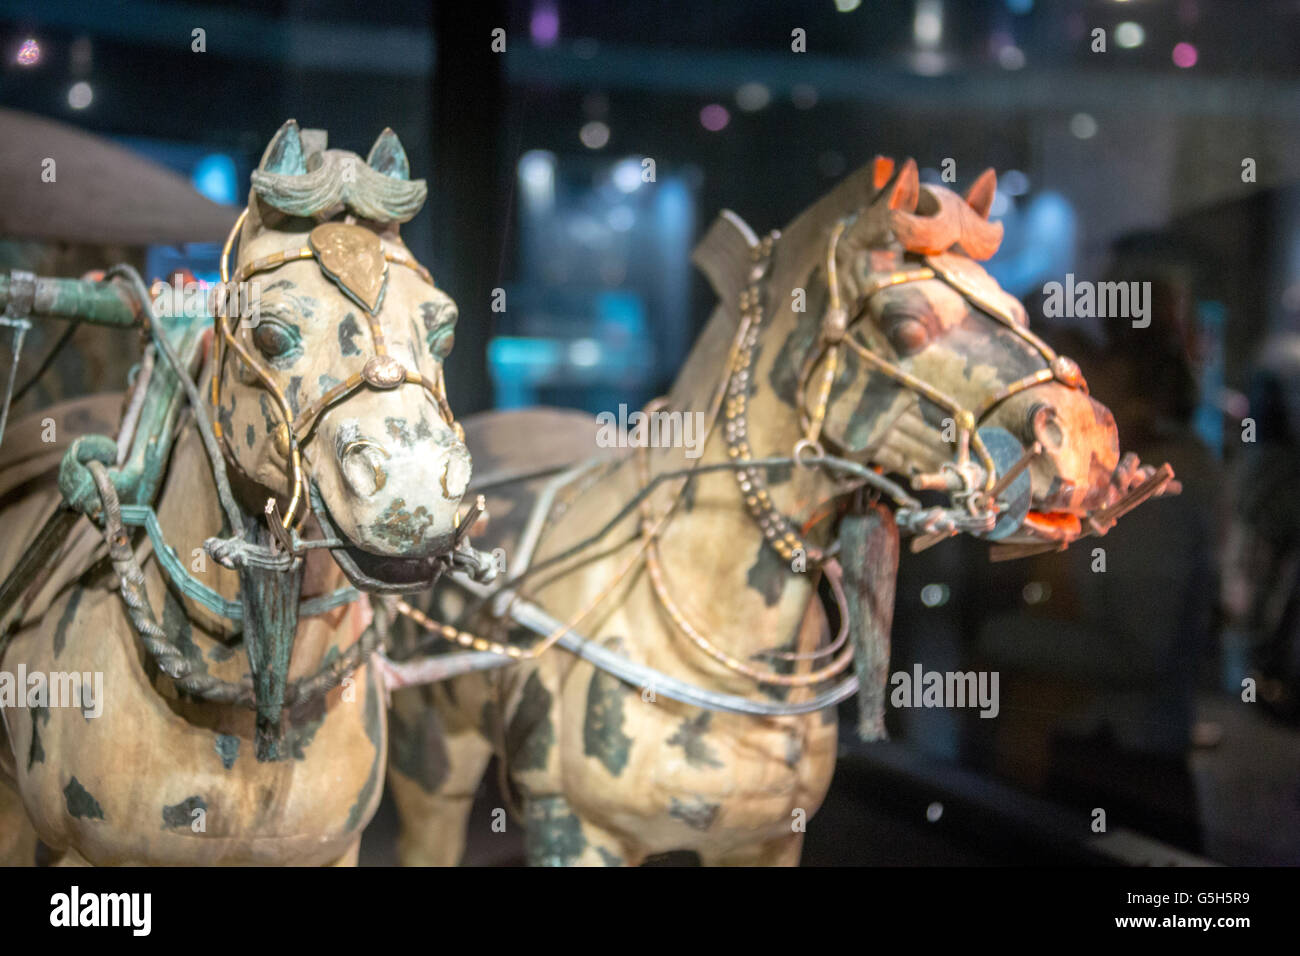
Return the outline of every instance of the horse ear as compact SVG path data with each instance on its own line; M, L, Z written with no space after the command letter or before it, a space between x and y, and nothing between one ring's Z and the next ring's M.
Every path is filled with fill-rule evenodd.
M895 164L893 159L878 155L873 159L873 188L878 192L887 184L894 171Z
M887 207L892 211L915 212L919 198L919 173L914 159L908 158L895 176L891 185L885 188L885 199Z
M289 119L284 123L273 137L264 152L258 168L269 173L288 175L301 175L307 173L306 158L298 125L295 119Z
M409 180L410 176L409 161L400 140L391 128L385 128L375 142L367 157L367 165L379 172L399 180Z
M966 203L983 218L987 219L993 202L996 190L996 174L994 168L988 168L979 175L966 194L965 199Z

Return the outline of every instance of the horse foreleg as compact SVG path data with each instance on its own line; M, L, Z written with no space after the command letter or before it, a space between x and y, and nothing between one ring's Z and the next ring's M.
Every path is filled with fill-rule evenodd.
M391 744L388 781L400 818L398 854L402 866L455 866L462 860L466 842L466 829L478 786L493 752L491 742L474 727L459 725L449 732L438 707L421 698L417 689L395 693L389 724Z
M0 866L31 866L35 864L37 836L29 821L18 791L9 780L0 774Z
M560 795L533 795L526 802L527 829L525 839L527 863L531 866L637 866L644 856L637 848L629 846L609 831L581 818L573 811L565 797Z
M342 854L338 859L324 865L331 867L354 867L358 865L359 852L361 839L358 837L351 845L349 849Z

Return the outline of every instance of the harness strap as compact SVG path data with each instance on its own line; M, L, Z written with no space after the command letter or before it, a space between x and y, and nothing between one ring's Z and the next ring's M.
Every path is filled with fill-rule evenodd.
M651 667L636 662L599 644L555 618L531 601L517 598L509 604L509 616L517 624L539 635L548 635L559 629L558 645L634 688L706 710L762 717L781 717L812 713L836 705L857 693L859 686L858 677L850 675L841 679L830 688L802 702L795 703L755 700L747 697L701 688ZM467 654L463 661L451 654L437 673L452 672L459 673L458 664L469 670L488 666L488 661ZM455 571L449 578L466 591L482 598L491 598L492 590ZM510 657L499 657L500 667L514 662Z
M184 595L200 604L215 615L238 624L244 619L241 601L227 599L219 593L201 582L189 572L172 547L166 543L156 512L150 505L120 505L120 518L123 525L145 528L160 564L171 580ZM355 588L346 586L329 593L304 600L299 603L298 616L316 616L359 599L362 593Z
M258 708L252 679L232 682L194 671L194 664L170 639L154 615L148 599L143 571L135 558L125 526L123 511L108 472L101 462L91 461L89 467L101 497L103 520L103 533L119 583L119 590L133 628L158 666L181 690L205 700L233 704L250 709ZM288 707L305 702L330 690L364 663L372 653L386 642L388 623L385 611L376 608L372 621L354 643L333 659L324 661L314 674L291 681L285 686L283 701ZM168 554L175 560L170 548L154 546L161 559ZM141 509L137 506L132 517L139 517Z

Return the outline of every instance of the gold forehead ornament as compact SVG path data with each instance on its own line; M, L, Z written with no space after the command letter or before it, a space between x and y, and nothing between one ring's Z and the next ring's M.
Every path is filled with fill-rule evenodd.
M308 243L323 273L337 284L349 296L373 315L378 312L385 290L388 271L382 243L377 233L350 223L331 222L316 226L308 235Z

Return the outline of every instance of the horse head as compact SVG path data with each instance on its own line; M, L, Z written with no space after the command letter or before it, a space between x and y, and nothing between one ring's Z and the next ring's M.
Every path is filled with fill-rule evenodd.
M427 193L424 180L410 180L407 156L393 131L383 131L365 160L350 152L327 148L323 131L301 130L291 119L274 135L254 173L248 207L227 244L222 273L227 295L252 305L239 317L218 313L213 398L225 452L242 484L277 497L281 525L290 528L311 509L322 526L349 546L334 553L355 584L370 590L428 587L437 558L451 551L456 541L458 509L470 477L470 458L444 392L443 362L452 347L457 307L403 245L398 227L419 212ZM237 232L239 240L234 274L225 275L225 262Z
M1085 534L1104 534L1119 516L1149 497L1178 490L1168 465L1156 470L1121 452L1112 412L1091 396L1081 370L1030 330L1025 310L977 263L995 254L1003 228L987 219L997 183L992 169L983 173L963 197L939 185L920 185L915 162L879 158L793 224L792 256L810 248L792 274L809 283L807 315L796 315L787 345L790 373L784 388L798 410L805 447L830 447L885 472L904 476L915 490L947 493L951 506L945 520L934 510L914 528L924 545L961 530L1004 543L996 556L1006 557L1063 547Z

